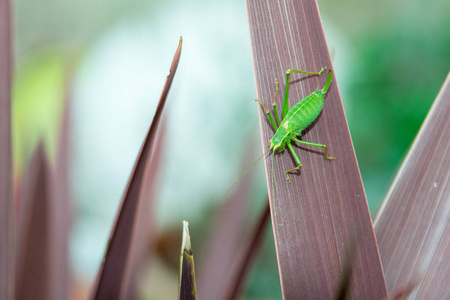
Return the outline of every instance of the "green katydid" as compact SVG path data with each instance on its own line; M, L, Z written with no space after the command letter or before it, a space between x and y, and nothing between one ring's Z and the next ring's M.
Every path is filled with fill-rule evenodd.
M260 100L256 99L260 104L268 117L271 124L276 132L270 141L271 145L269 149L276 150L282 152L287 145L298 166L285 172L287 179L290 183L289 173L302 167L300 160L292 147L291 141L313 146L324 148L324 157L329 160L336 159L327 155L327 146L322 144L306 142L298 139L297 137L302 135L302 131L311 125L319 115L324 105L324 98L330 86L332 79L332 72L329 71L326 83L323 89L316 90L289 109L288 95L289 93L289 80L292 72L320 76L326 68L322 68L319 72L310 72L290 69L286 71L286 89L282 107L282 121L280 122L278 118L278 112L275 100L278 92L278 83L275 79L275 85L276 89L273 104L275 119L268 109L264 106Z
M287 182L290 182L289 173L302 167L300 160L294 150L291 143L293 141L307 145L324 148L324 157L329 160L336 159L327 155L327 146L323 144L314 143L302 141L297 138L302 135L302 131L311 125L318 117L324 105L324 98L331 84L332 78L332 71L329 71L326 83L322 89L317 89L309 95L298 102L289 110L289 81L291 73L299 73L320 76L326 68L322 68L319 72L312 72L289 69L286 72L286 88L282 108L282 122L279 121L278 110L276 104L276 99L278 92L278 83L275 79L275 93L273 103L275 118L272 114L263 104L260 100L255 99L262 107L275 131L274 135L270 141L270 148L253 164L240 176L222 197L223 198L234 185L263 157L271 150L282 152L287 145L298 166L286 171Z

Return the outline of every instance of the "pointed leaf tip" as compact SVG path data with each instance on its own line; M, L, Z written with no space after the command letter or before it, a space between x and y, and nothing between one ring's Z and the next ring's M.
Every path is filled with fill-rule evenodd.
M183 239L181 252L186 251L191 252L191 244L189 230L189 224L188 222L184 220L183 223L183 235L182 239Z
M182 46L182 37L180 37L178 46L173 58L169 71L169 73L167 76L165 86L161 98L163 98L167 96L168 90L169 90L176 71L178 66L181 54Z
M182 244L180 256L180 287L179 285L180 299L183 300L196 300L196 290L195 275L194 258L191 249L191 244L188 226L188 222L183 220L183 231Z
M156 135L167 98L178 64L180 57L181 43L176 52L172 61L169 74L166 78L166 81L158 103L156 111L146 137L142 145L123 196L120 206L111 234L103 262L99 270L97 280L93 292L92 299L116 299L133 292L131 287L133 272L128 268L133 268L136 262L136 253L139 242L136 237L141 235L136 226L136 220L140 220L141 216L138 208L147 205L149 200L142 196L142 190L145 190L145 178L149 171L146 162L151 161ZM127 296L126 299L131 298Z

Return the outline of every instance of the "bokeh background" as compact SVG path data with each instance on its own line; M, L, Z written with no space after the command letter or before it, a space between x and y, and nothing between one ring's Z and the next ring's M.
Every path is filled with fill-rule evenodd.
M216 208L221 205L221 196L247 166L261 154L257 104L250 99L256 96L245 1L222 2L201 0L184 1L124 0L71 1L55 0L15 0L14 5L14 39L13 144L15 179L20 178L35 146L43 138L50 158L55 156L64 100L69 97L71 117L71 187L73 218L70 253L76 295L86 294L98 269L121 197L143 139L152 119L169 66L180 35L184 39L182 56L165 111L167 129L164 142L164 159L158 183L156 212L161 233L181 232L181 220L189 220L194 249L205 243ZM444 0L430 1L341 1L319 0L319 6L325 32L369 203L371 213L374 217L401 162L419 129L449 70L450 64L450 2ZM281 296L271 228L268 228L263 250L246 284L246 299L277 299ZM177 270L163 259L153 262L143 284L144 297L149 299L174 298L177 293ZM267 192L263 163L252 170L248 207L249 225L255 219L263 206Z

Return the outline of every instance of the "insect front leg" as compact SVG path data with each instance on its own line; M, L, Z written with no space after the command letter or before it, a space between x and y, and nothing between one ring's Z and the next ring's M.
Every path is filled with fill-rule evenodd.
M275 131L277 131L278 127L274 120L274 119L271 113L270 112L263 104L259 99L253 99L258 102L259 102L259 103L265 112L267 116Z
M323 67L319 72L313 72L290 69L289 68L286 72L286 86L284 98L282 106L282 118L283 120L289 110L289 103L288 99L289 95L289 84L290 74L293 73L298 73L321 76L322 72L327 68Z
M301 169L302 165L299 158L298 157L293 148L290 141L287 144L288 147L295 160L297 164L297 167L294 168L287 171L286 172L286 177L288 182L291 183L290 179L289 172L291 172L295 170Z
M276 100L278 92L278 82L276 78L275 80L275 94L273 98L273 104L272 104L274 111L275 117L275 121L276 119L277 124L280 124L279 116L277 107L276 102Z
M323 144L312 143L308 142L302 141L296 138L293 138L294 141L300 143L308 145L313 146L324 148L324 157L329 160L334 160L337 158L332 157L328 157L327 154L327 146Z

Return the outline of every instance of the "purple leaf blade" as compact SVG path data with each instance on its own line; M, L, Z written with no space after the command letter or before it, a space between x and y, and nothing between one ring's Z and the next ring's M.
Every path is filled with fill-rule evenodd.
M53 273L51 269L54 264L53 249L53 230L57 224L53 224L55 214L52 213L52 198L50 185L51 179L50 167L45 155L43 144L40 143L29 163L21 189L20 203L18 212L18 243L16 288L15 299L57 299L53 294Z
M325 109L301 139L308 142L327 144L330 155L337 158L333 161L325 160L321 151L304 146L294 147L304 167L291 175L292 185L286 181L285 171L294 167L295 163L288 150L274 156L274 190L272 189L271 160L266 158L266 170L272 216L282 291L284 299L328 299L332 298L345 267L345 244L356 229L361 239L356 253L349 293L351 299L380 299L386 297L386 289L376 242L367 203L346 119L335 78L325 98ZM284 91L286 69L297 69L316 72L323 67L333 70L323 31L316 1L312 0L296 1L291 0L285 1L271 0L265 1L247 0L247 10L249 19L257 92L257 97L269 108L275 91L274 82L276 77L280 83L280 91ZM324 86L326 76L317 77L296 74L291 77L289 100L290 107L315 90ZM269 148L269 141L274 133L264 113L260 110L261 132L264 150ZM277 104L280 109L283 96L278 95Z
M133 252L131 250L135 241L133 239L137 222L139 217L138 212L143 200L142 191L145 187L144 179L148 173L148 166L150 164L155 138L167 97L169 91L180 59L182 40L180 37L180 41L176 51L158 104L155 115L137 159L125 192L122 201L108 245L103 263L100 268L97 282L94 291L93 298L98 299L125 299L130 293L130 274L129 270L133 265L131 261Z
M237 185L237 189L225 199L219 210L213 226L214 227L209 236L207 245L204 249L202 254L197 260L199 264L198 295L200 299L222 299L226 293L228 281L232 280L230 272L232 263L236 258L236 253L243 238L243 229L248 221L248 197L250 186L251 174L243 177L241 182ZM246 167L253 162L247 159L248 163L244 164Z
M14 263L15 259L14 254L14 221L15 215L14 204L12 194L12 167L11 144L11 65L12 60L10 2L9 0L0 0L0 299L14 299L14 272L15 268Z
M257 253L261 245L264 232L270 216L270 209L268 201L267 204L263 209L249 236L242 244L241 249L237 252L235 260L228 275L225 276L226 282L226 291L220 299L229 300L237 299L240 295L244 280Z
M386 197L374 224L389 293L412 281L418 283L411 294L411 298L430 299L448 299L450 295L450 289L447 284L450 273L449 259L450 231L450 187L449 182L450 168L450 75L449 74L395 179Z

